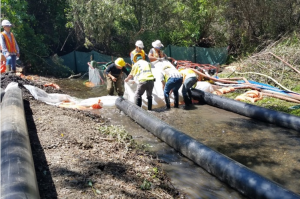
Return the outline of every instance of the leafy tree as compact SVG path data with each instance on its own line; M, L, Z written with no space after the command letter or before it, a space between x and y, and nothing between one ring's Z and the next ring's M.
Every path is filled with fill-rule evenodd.
M12 30L20 48L21 59L25 67L25 71L39 74L50 75L66 75L71 72L65 68L49 65L46 59L51 55L55 54L58 50L59 37L57 35L61 36L63 34L59 31L63 23L61 18L64 13L59 11L54 15L48 17L41 12L43 12L47 13L47 6L51 7L50 3L39 1L30 1L8 0L1 0L2 19L8 19L14 26ZM60 1L55 1L51 10L55 10L56 3ZM53 22L51 23L47 21L51 19L55 20ZM37 6L44 9L40 12ZM60 25L54 22L61 21Z

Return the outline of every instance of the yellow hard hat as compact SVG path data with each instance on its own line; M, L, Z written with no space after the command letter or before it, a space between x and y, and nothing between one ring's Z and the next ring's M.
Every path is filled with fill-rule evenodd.
M116 59L114 63L118 66L120 67L124 67L126 64L123 58L120 58Z
M135 62L136 62L139 60L136 58L141 57L142 57L142 54L140 53L138 53L134 55L133 60Z

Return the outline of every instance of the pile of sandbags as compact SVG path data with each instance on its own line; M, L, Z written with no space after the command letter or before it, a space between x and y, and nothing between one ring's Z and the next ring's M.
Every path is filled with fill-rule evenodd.
M211 93L221 96L219 95L222 95L233 91L236 89L233 87L224 87L220 89L218 89Z
M262 99L263 98L263 94L260 92L256 90L250 90L252 91L248 91L245 93L236 97L235 100L242 101L249 101L253 103L257 101Z

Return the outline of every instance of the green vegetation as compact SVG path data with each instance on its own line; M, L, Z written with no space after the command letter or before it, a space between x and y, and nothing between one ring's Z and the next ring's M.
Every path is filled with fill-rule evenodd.
M300 108L296 109L292 109L291 107L298 105L297 103L289 102L279 99L271 97L264 97L263 99L256 102L252 103L248 101L243 101L243 102L270 109L283 112L286 113L298 116L300 116ZM239 95L243 94L244 93L249 90L243 89L239 89L234 92L225 94L224 97L231 98L229 99L234 99Z
M211 47L229 46L229 62L237 60L242 56L246 56L264 49L270 44L283 39L282 45L295 48L300 36L295 33L299 32L300 14L300 5L298 0L274 1L218 0L194 0L190 1L178 0L157 1L159 0L145 1L132 0L104 1L93 0L87 1L82 0L52 1L42 0L38 1L32 0L25 1L1 0L2 19L8 19L15 25L13 29L21 50L21 60L28 70L34 73L61 76L65 76L71 73L59 64L56 68L51 67L44 59L57 55L62 55L77 50L85 51L94 50L106 54L116 56L127 56L132 49L136 40L142 39L148 51L153 41L157 39L161 40L165 46L169 45ZM286 36L294 31L294 36L288 37Z

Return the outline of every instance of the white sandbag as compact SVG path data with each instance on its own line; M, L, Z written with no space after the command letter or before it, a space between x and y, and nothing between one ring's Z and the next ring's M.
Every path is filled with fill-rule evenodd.
M212 93L214 90L212 86L209 82L203 81L198 81L196 86L195 88L199 90L202 90L203 91Z
M115 103L116 99L120 96L101 96L103 97L98 97L101 99L102 107L115 107Z
M154 83L154 86L152 94L153 99L152 102L152 108L157 108L164 107L165 105L164 94L161 81L160 80L160 75L163 67L167 65L173 65L167 60L163 60L165 61L159 61L151 62L151 69L154 76L156 80ZM135 76L133 80L124 83L125 91L123 97L129 101L135 103L135 98L134 100L135 93L137 89L138 82L136 78ZM142 97L142 108L143 106L146 110L148 106L147 94L145 92ZM183 101L181 90L182 90L182 85L179 91L179 101ZM174 97L173 92L170 96L170 102L173 103L174 101Z
M89 99L79 100L78 98L78 103L76 103L80 106L90 107L91 106L94 104L98 103L100 99L100 106L103 107L115 107L115 102L118 97L119 96L101 96L103 97L87 98Z

